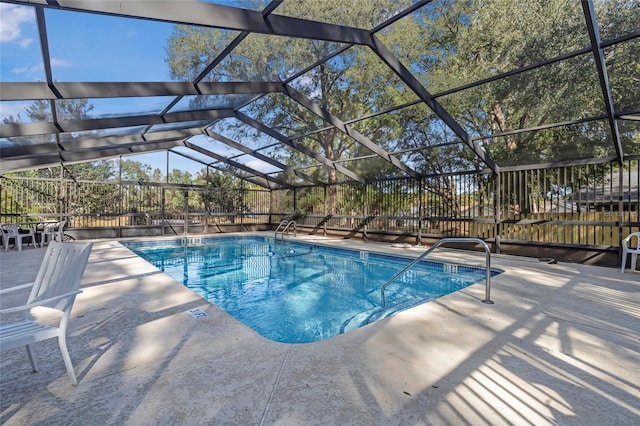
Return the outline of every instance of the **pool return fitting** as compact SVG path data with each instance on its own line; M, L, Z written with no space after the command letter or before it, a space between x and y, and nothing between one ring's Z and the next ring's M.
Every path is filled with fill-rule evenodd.
M485 284L485 299L481 301L487 304L491 304L495 303L490 298L490 287L491 271L490 250L486 242L478 238L444 238L436 242L436 243L408 265L396 274L381 287L381 295L382 307L386 307L385 291L386 287L428 255L441 245L448 243L458 242L459 243L470 243L468 242L478 243L483 246L485 253L486 283Z

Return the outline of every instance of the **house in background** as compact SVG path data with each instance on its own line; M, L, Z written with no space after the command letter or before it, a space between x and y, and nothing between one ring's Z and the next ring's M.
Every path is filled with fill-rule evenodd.
M620 182L620 174L613 174L611 180L597 183L581 189L573 194L569 200L576 205L579 211L640 211L640 174L638 170L625 171ZM622 187L620 192L620 183Z

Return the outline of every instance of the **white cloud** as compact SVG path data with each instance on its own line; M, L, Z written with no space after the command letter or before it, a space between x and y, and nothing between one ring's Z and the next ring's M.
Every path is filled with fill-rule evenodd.
M2 25L0 28L0 43L11 42L18 40L22 44L21 35L21 26L22 24L35 22L35 16L32 8L3 3L0 3L0 16L2 16Z
M26 107L30 104L21 102L2 102L0 105L0 120L4 120L4 119L12 115L15 119L19 115L21 115L21 119L24 120L27 118L25 113Z
M43 74L44 67L42 63L31 66L26 66L12 69L12 72L16 74L22 74L30 76L42 76ZM55 57L51 59L51 64L52 68L71 67L72 63L68 61L59 59Z
M66 60L61 59L54 57L52 57L50 61L52 69L53 68L67 67L72 66L72 63Z
M19 46L22 48L26 48L35 40L32 38L25 38L19 41Z
M29 67L28 66L16 68L12 68L12 72L16 74L25 74L29 75L36 74L43 70L43 66L41 62L40 64Z

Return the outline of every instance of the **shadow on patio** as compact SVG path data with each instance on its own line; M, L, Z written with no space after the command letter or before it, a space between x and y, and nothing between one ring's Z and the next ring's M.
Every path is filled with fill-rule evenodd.
M162 424L516 424L631 424L640 417L640 335L640 274L621 274L614 269L568 264L553 265L498 259L493 264L506 271L493 280L493 305L481 304L485 286L480 284L331 339L315 343L291 345L268 341L112 241L96 243L70 323L68 343L79 380L78 388L68 382L55 340L34 347L42 370L32 375L24 349L2 352L0 388L2 424ZM0 253L2 288L24 282L37 271L42 250ZM197 320L187 312L197 307L209 316Z

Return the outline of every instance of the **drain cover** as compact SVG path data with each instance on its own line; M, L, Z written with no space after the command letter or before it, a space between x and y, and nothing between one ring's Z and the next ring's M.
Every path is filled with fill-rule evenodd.
M194 309L192 309L188 311L191 316L196 319L207 317L208 315L207 313L198 308Z

